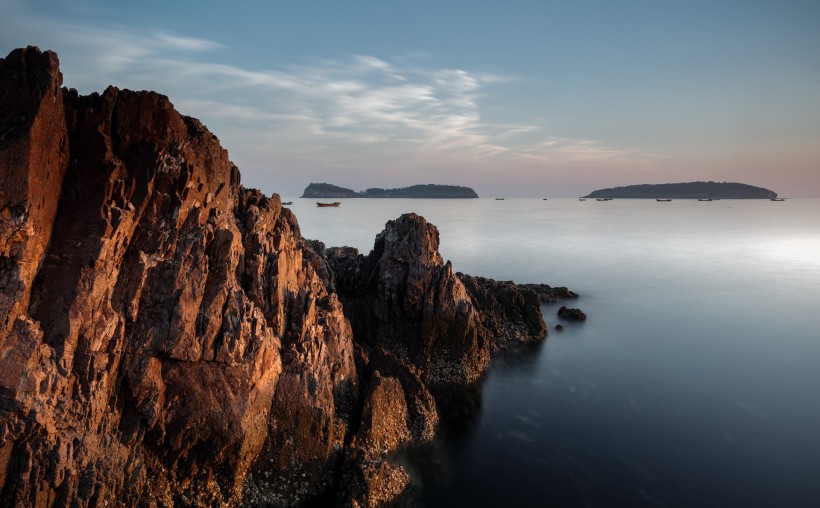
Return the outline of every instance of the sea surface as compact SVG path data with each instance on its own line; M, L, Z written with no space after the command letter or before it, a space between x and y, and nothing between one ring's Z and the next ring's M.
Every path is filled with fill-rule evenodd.
M540 348L511 352L496 359L480 386L447 402L440 437L433 445L397 457L419 482L408 502L428 506L689 507L820 507L820 199L691 201L617 200L603 202L568 199L444 200L346 199L339 208L317 208L313 200L295 198L293 206L304 236L333 245L351 245L367 254L385 223L405 212L417 212L440 229L441 253L459 271L498 279L566 286L582 295L568 306L584 309L589 319L581 324L563 322L564 332L555 332L557 306L542 307L550 335Z

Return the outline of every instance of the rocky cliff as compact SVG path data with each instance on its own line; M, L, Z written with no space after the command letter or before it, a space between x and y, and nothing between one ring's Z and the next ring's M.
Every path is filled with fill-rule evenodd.
M240 186L240 174L216 138L198 120L180 115L162 94L114 89L84 97L63 88L56 54L29 47L0 60L0 413L0 505L28 507L75 506L278 506L318 501L349 506L377 506L397 498L411 480L405 470L389 461L391 452L432 439L437 427L436 388L471 384L486 370L491 353L511 341L536 342L547 334L534 290L456 274L438 254L438 230L413 213L388 223L368 255L303 239L295 217L278 199Z

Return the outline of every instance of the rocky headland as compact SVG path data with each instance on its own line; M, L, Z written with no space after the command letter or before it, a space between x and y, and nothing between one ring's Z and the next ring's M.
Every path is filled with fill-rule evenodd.
M419 216L410 213L387 223L367 256L349 248L330 248L302 237L295 216L274 196L241 186L239 172L213 134L196 119L180 115L164 95L111 88L85 97L64 88L56 54L31 47L15 50L0 62L0 437L0 505L12 507L183 506L291 506L318 502L346 506L379 506L397 499L413 480L391 457L396 451L434 439L439 419L437 393L472 389L488 367L493 353L513 343L538 343L547 335L539 298L572 297L566 288L526 287L457 273L440 256L438 230Z
M699 182L633 185L596 190L584 197L591 198L636 198L659 199L769 199L778 197L776 192L763 188L741 183L727 182Z
M302 198L412 198L435 199L467 199L479 197L475 191L469 187L449 185L430 184L416 185L400 188L385 189L381 188L369 188L360 192L326 183L310 183L303 192Z

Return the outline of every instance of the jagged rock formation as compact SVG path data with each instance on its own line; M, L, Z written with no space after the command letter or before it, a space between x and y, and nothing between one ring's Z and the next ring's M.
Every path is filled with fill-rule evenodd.
M767 199L777 198L777 193L771 190L742 183L728 182L699 182L652 184L641 184L595 190L584 197L591 198L642 198L655 199L659 198L668 199Z
M499 281L457 273L460 279L467 289L471 297L484 312L480 313L481 323L493 339L489 343L495 349L515 343L526 343L536 341L547 334L547 329L540 311L540 295L533 290L516 285L510 281Z
M84 97L63 88L56 54L29 47L0 60L0 377L0 505L25 507L129 505L142 506L223 506L290 505L316 500L353 506L377 506L397 497L410 480L405 470L389 461L389 454L407 445L432 440L438 420L434 388L474 382L488 366L490 352L509 340L540 341L546 333L535 293L509 284L498 292L484 280L456 274L438 253L438 231L420 217L409 214L389 223L368 256L302 239L295 216L278 199L241 187L239 173L218 141L198 120L180 115L162 94L114 89Z
M334 286L341 297L358 342L370 347L383 348L421 370L426 384L470 383L476 380L488 367L490 348L486 331L482 329L479 314L465 287L454 273L449 262L445 263L438 252L439 239L437 229L415 214L408 214L387 223L385 231L378 235L372 252L366 256L359 255L354 249L330 249L327 258L335 277Z
M518 287L534 291L537 295L541 304L553 304L557 303L561 300L576 299L580 296L566 287L555 287L545 284L520 284Z

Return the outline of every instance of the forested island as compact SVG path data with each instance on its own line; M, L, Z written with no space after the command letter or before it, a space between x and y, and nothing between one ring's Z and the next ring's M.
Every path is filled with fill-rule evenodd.
M703 199L769 199L777 197L777 193L771 190L742 183L728 182L696 181L698 182L657 184L641 184L595 190L584 197L591 198L652 198Z
M86 96L63 87L57 54L30 45L0 59L0 429L0 507L67 506L89 508L104 505L182 507L225 506L389 506L411 488L414 472L395 457L406 448L431 445L453 395L470 399L498 351L541 344L548 333L541 306L578 296L567 289L543 284L521 285L456 272L439 252L439 229L412 212L387 222L366 256L353 247L327 248L321 241L302 238L297 219L278 196L241 186L241 174L215 136L199 120L180 114L164 94L113 88ZM456 186L419 186L369 194L437 197L466 195Z
M428 198L442 199L453 198L478 198L477 193L471 188L462 186L430 184L388 189L378 188L370 188L360 192L326 183L310 183L303 192L302 198Z

